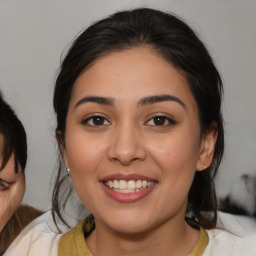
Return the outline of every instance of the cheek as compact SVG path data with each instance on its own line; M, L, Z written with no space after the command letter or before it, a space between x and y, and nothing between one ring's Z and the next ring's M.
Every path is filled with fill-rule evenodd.
M11 204L11 209L14 211L18 208L21 203L24 196L25 190L25 178L23 174L20 174L20 177L19 177L17 182L10 193L9 198L10 196Z
M25 182L24 177L21 177L17 183L13 185L10 189L2 192L0 192L0 231L5 226L16 210L20 205L24 195L25 189Z
M22 178L19 182L19 184L16 188L16 192L15 190L13 197L15 197L14 203L14 207L18 208L18 207L21 203L24 196L25 190L25 179L23 176Z
M7 193L5 192L0 192L0 233L8 221L11 217L12 216L12 212L10 210L10 200Z
M66 143L66 147L69 167L71 169L70 174L74 187L78 195L82 202L88 206L89 202L86 201L91 197L87 195L90 195L98 184L97 176L98 172L98 168L101 164L105 156L105 146L106 144L101 141L103 140L98 141L97 139L92 140L92 139L78 136L76 135L70 141L67 137Z
M191 136L184 136L184 133L183 136L172 136L165 138L161 140L156 140L157 144L152 141L152 145L150 149L151 154L155 161L161 166L162 166L163 170L172 170L172 172L184 170L188 170L195 171L196 169L196 165L199 154L199 139L195 139Z
M162 190L163 197L158 199L160 205L166 205L166 201L171 202L166 209L168 208L172 210L179 209L186 204L187 197L192 183L195 175L197 159L198 155L197 153L198 143L194 143L194 141L188 139L185 141L176 138L172 138L169 140L158 141L158 145L153 146L150 151L155 164L160 170L159 175L160 181L162 184L161 188Z
M66 145L67 147L67 151L68 163L72 173L76 176L82 175L83 176L94 172L94 171L101 160L103 155L103 145L102 141L98 143L97 144L97 140L92 141L88 138L89 139L83 138L79 138L79 136L72 138L72 141L67 141Z
M162 189L163 189L162 193L169 196L166 197L174 203L170 207L180 204L186 200L187 196L195 175L200 143L200 135L196 136L192 136L191 131L187 130L187 132L182 131L182 133L177 132L158 140L154 139L151 142L150 152L155 164L160 168L160 181L163 185ZM164 200L166 200L166 198L161 201L163 205L165 204ZM153 141L157 141L157 145L155 142L153 145ZM176 197L179 195L179 198Z

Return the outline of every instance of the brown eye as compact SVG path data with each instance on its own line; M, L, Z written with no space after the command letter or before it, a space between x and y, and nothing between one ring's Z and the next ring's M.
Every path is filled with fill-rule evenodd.
M163 127L175 124L175 121L174 121L168 117L164 116L156 116L147 121L147 125L154 126L159 126L159 127L163 126Z
M83 121L82 124L90 126L106 126L110 124L110 122L105 118L101 116L92 116L88 118Z
M92 120L93 125L103 125L105 120L105 119L99 116L95 116L97 117L93 117Z
M161 126L165 124L167 120L165 119L167 118L160 116L156 116L158 117L154 117L153 120L154 124L158 126Z

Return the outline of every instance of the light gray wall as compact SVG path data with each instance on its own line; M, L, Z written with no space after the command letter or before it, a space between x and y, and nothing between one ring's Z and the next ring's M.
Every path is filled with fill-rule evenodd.
M149 1L101 0L58 0L0 0L0 87L7 99L14 107L25 126L28 135L29 155L28 164L26 169L27 187L24 202L42 209L50 208L50 182L52 174L56 168L56 146L54 140L54 115L52 109L52 97L54 80L63 50L80 31L94 21L117 10L139 6L146 6L174 12L187 20L207 44L224 79L225 91L225 102L223 107L225 120L226 138L226 149L224 161L221 166L217 187L218 194L222 196L227 193L234 179L242 173L256 173L256 120L255 116L256 108L256 46L256 1L244 0L207 1L203 0L155 0Z

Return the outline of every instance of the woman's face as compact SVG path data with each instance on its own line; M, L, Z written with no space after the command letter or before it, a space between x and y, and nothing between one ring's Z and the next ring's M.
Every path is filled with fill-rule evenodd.
M66 167L71 169L70 174L77 193L82 201L95 217L97 227L104 226L116 231L127 233L134 233L146 231L166 222L170 223L174 220L183 222L187 204L187 196L196 171L202 171L204 164L210 166L212 156L210 150L214 147L213 136L200 134L198 107L190 90L187 81L175 68L151 49L141 47L119 52L110 53L99 59L88 69L83 72L75 82L67 116L65 139L65 149L62 146Z
M4 168L0 172L0 232L1 232L20 204L24 195L25 189L25 179L24 174L19 167L19 172L15 174L15 169L14 154L12 154ZM2 134L0 134L0 167L2 164L2 156L4 144L4 138Z

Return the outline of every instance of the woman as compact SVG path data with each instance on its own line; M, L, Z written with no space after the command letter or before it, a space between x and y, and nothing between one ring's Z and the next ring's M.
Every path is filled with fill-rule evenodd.
M27 158L27 147L26 134L22 124L12 109L4 100L0 93L0 255L2 255L11 243L24 227L32 220L40 215L40 212L28 206L23 206L19 207L25 192L25 178L24 174Z
M36 229L40 237L24 249L28 255L66 255L105 255L239 255L246 249L246 255L250 255L248 243L252 240L230 234L223 230L216 230L217 211L214 179L222 157L224 145L223 127L221 109L222 83L220 76L206 48L193 31L182 21L173 15L150 9L136 9L129 11L119 12L90 26L74 42L62 63L56 82L54 96L54 107L57 118L56 136L66 171L61 161L53 195L53 217L57 225L59 220L66 223L63 215L70 191L66 187L70 178L77 194L84 205L90 210L91 214L65 234L46 239L50 231L41 221L31 230L26 230L26 237L32 236ZM12 245L12 249L21 247L21 240Z
M55 87L54 105L57 116L57 137L66 166L77 194L93 215L84 222L79 223L77 227L61 237L59 244L59 255L69 255L75 248L71 246L73 238L79 245L77 250L90 251L92 255L142 255L170 255L170 251L175 255L197 255L204 250L209 240L205 229L215 228L216 222L216 201L213 180L223 153L223 132L221 110L221 100L222 86L221 79L207 51L202 43L188 26L174 16L150 9L140 9L116 14L95 24L82 33L74 43L63 62ZM54 207L57 203L60 180L56 184ZM84 228L86 244L78 242ZM55 212L60 213L57 208Z

